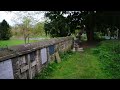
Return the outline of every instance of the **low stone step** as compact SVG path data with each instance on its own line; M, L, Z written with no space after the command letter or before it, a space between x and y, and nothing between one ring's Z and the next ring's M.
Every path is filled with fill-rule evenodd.
M76 50L74 47L72 51L82 51L80 52L84 51L83 48L77 48Z
M84 51L83 48L78 48L77 51Z

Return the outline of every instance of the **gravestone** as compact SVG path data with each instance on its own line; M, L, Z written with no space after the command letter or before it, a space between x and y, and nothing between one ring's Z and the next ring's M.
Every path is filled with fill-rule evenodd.
M111 33L112 32L108 31L108 36L110 40L111 37Z
M8 60L1 62L0 63L0 79L14 79L13 72L12 63L10 58L9 60Z
M108 27L107 30L107 35L105 35L105 39L110 39L111 37L111 33Z
M59 62L60 64L61 60L58 52L57 53L56 51L55 56L58 64Z
M41 49L41 54L40 52L41 55L41 59L43 65L46 61L47 63L47 52L46 48L42 48L44 49Z
M35 51L31 53L30 54L30 60L33 61L35 60L36 52Z
M55 46L54 45L50 45L49 48L49 53L50 55L54 54L55 50L54 49Z

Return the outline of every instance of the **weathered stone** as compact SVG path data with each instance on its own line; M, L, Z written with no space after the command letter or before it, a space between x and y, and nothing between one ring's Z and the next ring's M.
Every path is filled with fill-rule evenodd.
M40 50L37 50L36 54L37 52L36 57L36 68L38 74L41 70L41 64L40 60L41 62L40 57Z
M61 38L56 38L40 42L36 43L23 45L19 45L14 47L14 46L9 48L11 53L6 56L2 57L0 55L0 63L1 63L8 60L9 59L11 59L12 63L13 64L9 64L12 65L13 75L14 79L31 79L45 67L49 64L48 63L54 62L56 59L58 63L59 62L61 61L61 60L59 56L59 53L57 52L64 52L69 50L70 49L71 49L73 42L73 38L69 37L65 37ZM0 69L0 76L3 76L2 72L1 71L5 71L3 70L5 66L4 66L1 68ZM8 71L10 69L9 67ZM6 76L4 77L5 79L6 77ZM51 48L49 47L52 46ZM8 68L7 65L6 67ZM2 78L4 78L2 77L0 77Z
M27 73L28 72L24 72L20 75L20 79L27 79L28 78Z
M32 67L31 70L32 78L35 77L36 73L36 66Z
M34 61L30 64L33 64L31 65L32 67L36 65L36 61Z
M27 65L25 66L20 69L21 70L21 74L22 73L29 69L29 66Z
M30 54L28 54L28 60L29 70L28 68L29 79L32 79L32 75L31 64L30 58Z

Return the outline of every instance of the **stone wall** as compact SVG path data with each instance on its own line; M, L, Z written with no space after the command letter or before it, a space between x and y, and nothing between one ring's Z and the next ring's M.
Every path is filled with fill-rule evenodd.
M19 45L10 47L4 52L0 52L0 79L30 79L34 78L36 74L40 73L40 72L43 68L43 67L47 66L48 63L53 62L56 60L56 52L64 52L72 49L73 45L73 38L71 37L64 37L60 38L55 38L48 40L43 41L35 43L23 45Z

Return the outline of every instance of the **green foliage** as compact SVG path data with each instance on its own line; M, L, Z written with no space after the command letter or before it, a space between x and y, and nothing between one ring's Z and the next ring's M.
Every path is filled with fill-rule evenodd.
M32 31L33 35L40 36L44 36L45 35L44 26L44 22L38 22L34 27Z
M119 65L120 61L120 41L116 40L111 40L109 41L102 41L99 47L98 47L94 49L93 48L93 53L97 55L98 56L100 61L103 65L103 70L109 74L109 76L110 74L112 78L116 78L116 79L120 78L120 72L119 74L120 68L120 63Z
M31 25L30 24L28 29L29 33L27 31L27 29L25 34L27 34L25 35L30 34L29 37L31 38L49 38L49 35L46 37L44 27L44 22L40 22L36 23L34 26ZM24 32L22 32L26 30L22 30L26 27L24 26L23 28L22 24L18 24L20 25L14 25L16 26L12 27L12 30L11 30L14 38L23 38L24 33L23 35Z
M66 60L69 59L69 55L70 56L74 53L71 51L67 51L65 52L60 52L60 58L61 56L62 60ZM67 58L67 56L68 56L68 57Z
M40 74L36 75L35 79L47 79L47 76L50 76L50 74L53 70L54 71L56 63L52 63L54 64L48 64L48 67L44 67L42 71L41 70Z
M93 53L93 54L97 54L101 52L100 51L98 48L94 48L92 49Z
M66 18L62 15L64 14L60 14L60 13L57 15L56 16L57 12L56 12L53 14L54 13L50 14L49 18L50 17L53 15L53 16L50 22L46 22L44 26L44 27L46 34L49 34L53 37L60 37L69 36L70 34L70 30L69 26L66 21Z
M104 37L101 36L103 35L102 32L94 32L94 40L99 41L105 40Z
M12 35L11 33L9 23L8 25L7 21L3 20L0 24L0 40L9 40Z

